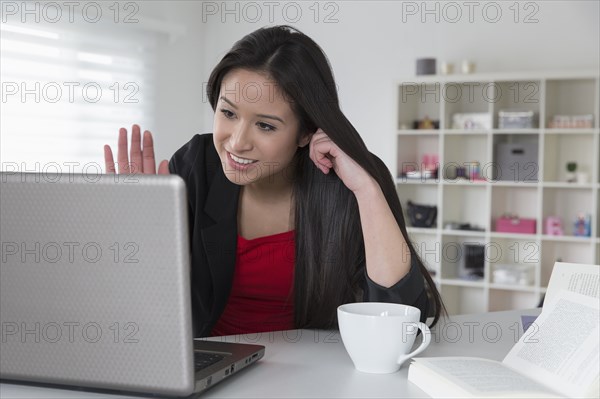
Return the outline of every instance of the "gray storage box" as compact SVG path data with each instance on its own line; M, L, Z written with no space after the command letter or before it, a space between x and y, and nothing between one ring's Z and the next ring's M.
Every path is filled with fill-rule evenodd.
M519 143L497 143L495 147L494 156L495 164L493 170L493 174L494 180L522 182L522 181L537 182L538 178L539 165L538 160L538 140L534 141Z

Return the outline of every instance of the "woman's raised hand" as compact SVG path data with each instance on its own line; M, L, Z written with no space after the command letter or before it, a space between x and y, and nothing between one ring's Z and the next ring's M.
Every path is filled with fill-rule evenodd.
M118 173L123 174L133 174L137 173L150 174L156 174L156 168L153 141L150 131L145 131L142 142L140 125L133 125L132 130L131 145L129 157L127 151L128 146L127 137L127 129L121 128L119 132L117 155ZM111 174L117 173L112 151L110 145L104 145L104 155L106 171ZM168 163L167 159L159 163L158 174L169 174Z

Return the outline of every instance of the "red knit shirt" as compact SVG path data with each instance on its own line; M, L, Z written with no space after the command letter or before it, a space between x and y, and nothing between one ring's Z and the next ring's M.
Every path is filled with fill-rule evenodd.
M248 240L238 235L235 268L232 288L225 310L211 332L213 336L254 333L259 332L293 329L293 285L295 254L294 230Z

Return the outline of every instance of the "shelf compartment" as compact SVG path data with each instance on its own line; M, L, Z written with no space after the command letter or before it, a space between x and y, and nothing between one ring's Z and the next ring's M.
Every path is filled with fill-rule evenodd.
M439 215L440 209L437 203L438 193L438 185L426 184L421 185L417 184L400 184L396 186L396 191L401 203L403 213L407 226L408 227L415 228L411 224L407 213L409 200L416 204L432 206L438 206L438 217L436 221L436 225L432 226L434 229L439 221Z
M521 218L537 219L538 210L538 190L536 186L530 187L520 186L522 187L510 187L496 186L492 185L491 223L493 234L508 234L512 235L516 233L510 233L496 232L496 220L506 214L516 215ZM539 231L539 225L537 231Z
M499 111L506 110L531 111L535 112L533 123L533 128L539 127L541 82L538 80L531 80L527 81L510 81L496 82L494 85L495 92L492 101L494 108L494 128L499 128ZM509 131L513 129L506 129Z
M509 289L504 289L490 288L489 293L489 311L500 311L518 309L526 309L538 307L541 297L534 292L520 291Z
M486 193L487 189L486 185L458 186L445 185L443 189L443 223L442 227L444 227L449 223L468 223L472 226L487 229L487 224L488 207L486 204Z
M424 156L433 154L439 156L439 136L435 135L421 135L417 133L413 135L401 135L397 136L397 164L396 176L402 180L408 180L402 177L404 172L415 170L421 171L426 167L423 163Z
M592 215L594 206L592 203L593 191L584 189L550 188L543 188L543 224L549 216L556 216L562 219L562 223L563 233L565 237L574 237L574 223L577 217L580 212L586 215ZM545 230L541 231L545 234Z
M421 120L427 117L432 120L440 120L441 84L437 82L426 83L407 82L398 86L398 112L397 129L403 130L412 129L414 120Z
M541 268L541 280L540 285L543 287L547 287L554 264L557 261L572 263L597 264L594 258L594 246L590 243L542 242L541 253L542 257Z
M491 238L486 245L486 261L489 261L490 266L506 264L515 265L525 265L534 267L540 264L541 254L541 245L538 240L530 239L498 238Z
M485 239L481 237L447 236L442 237L442 243L439 254L441 265L441 276L442 280L449 279L460 281L461 280L468 283L476 282L483 283L485 276L473 277L466 277L477 271L484 273L485 269L486 247ZM471 246L477 246L483 252L476 252L479 250Z
M549 123L552 119L554 115L580 115L589 114L598 117L596 101L596 81L593 79L551 79L546 81L546 127L550 127ZM598 127L598 121L594 119L594 127Z
M494 135L493 140L493 163L490 171L484 174L491 177L493 182L500 181L506 181L516 183L526 182L529 183L537 183L539 179L539 136L536 134L515 134L508 133Z
M483 288L462 286L448 285L442 282L441 293L444 303L450 315L482 313L487 311L485 293Z
M456 168L464 168L469 183L475 183L479 181L478 179L487 176L482 176L482 172L490 168L485 168L491 161L488 155L487 147L488 145L488 139L486 135L467 135L461 134L459 135L449 135L445 137L444 144L444 165L442 173L445 182L452 182L456 178ZM476 172L478 176L472 176ZM490 175L488 181L492 176Z
M589 134L554 134L545 137L544 154L544 182L567 182L567 173L566 166L568 162L577 162L577 168L576 173L584 173L587 177L584 181L580 181L580 183L587 184L591 183L593 175L594 159L594 136ZM570 183L575 185L579 183Z
M443 91L442 95L445 110L444 117L444 129L452 129L453 117L455 113L487 113L489 120L489 127L491 127L490 100L493 90L493 84L488 82L448 82L443 85Z

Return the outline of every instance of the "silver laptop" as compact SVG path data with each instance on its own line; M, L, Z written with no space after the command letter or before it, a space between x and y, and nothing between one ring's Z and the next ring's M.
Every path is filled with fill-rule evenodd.
M0 238L1 242L0 299L1 338L0 345L0 375L2 379L174 396L186 396L206 389L259 360L264 354L264 346L193 339L191 318L189 240L185 183L179 176L117 175L95 175L0 172Z

